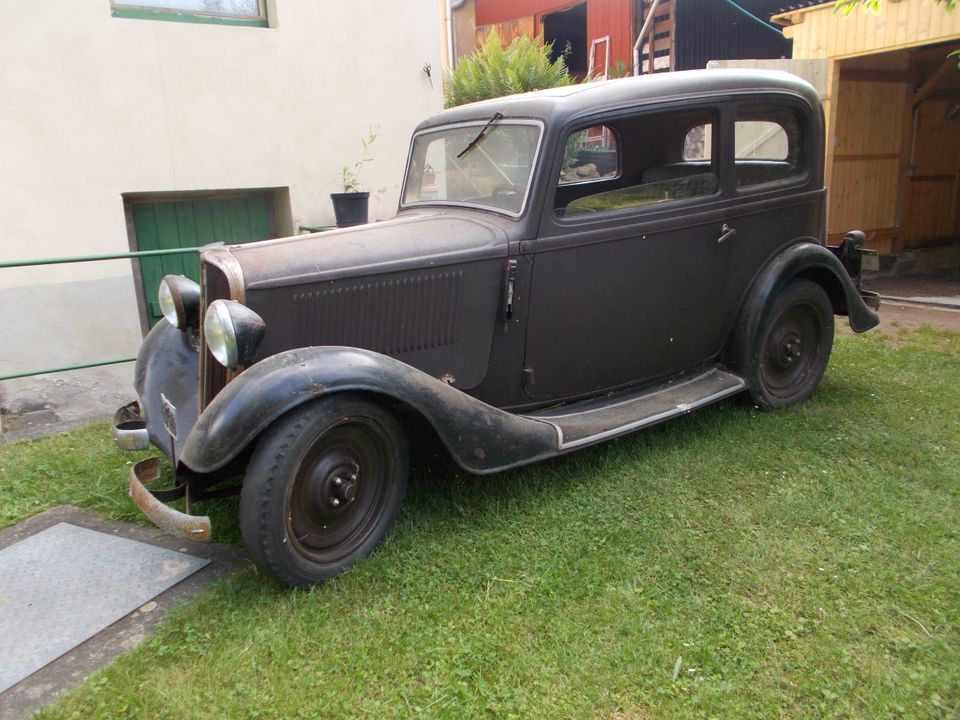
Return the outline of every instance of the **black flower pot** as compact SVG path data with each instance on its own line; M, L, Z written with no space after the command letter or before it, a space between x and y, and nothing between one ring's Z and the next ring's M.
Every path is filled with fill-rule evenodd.
M346 193L331 193L337 227L347 227L368 223L368 210L369 192L348 192Z

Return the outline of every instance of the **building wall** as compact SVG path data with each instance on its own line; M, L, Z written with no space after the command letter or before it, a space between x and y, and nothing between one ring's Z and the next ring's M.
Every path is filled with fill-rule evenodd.
M682 70L703 68L711 61L743 58L758 59L791 58L791 42L771 28L747 16L729 4L722 2L704 3L686 0L679 0L676 4L675 58L673 69ZM755 0L750 7L742 0L739 3L765 21L767 15L762 11L765 3Z
M793 40L793 58L845 58L947 41L960 37L960 12L946 12L943 3L935 4L929 0L885 0L879 13L874 14L858 7L848 15L834 12L835 4L831 2L775 16L775 22L788 25L784 30L784 37Z
M829 191L828 232L834 239L855 226L868 231L868 245L886 254L956 234L960 223L956 207L960 200L960 172L956 125L942 120L950 105L918 99L915 94L930 81L947 87L953 69L945 54L960 41L960 12L947 12L944 5L925 0L884 0L877 14L858 8L847 15L835 13L833 2L776 15L773 21L785 25L784 36L793 39L793 58L826 60L828 84L824 103L828 136L825 179ZM926 53L943 72L929 72L916 61Z
M0 188L6 211L0 215L0 261L129 251L123 194L266 188L283 188L278 227L334 224L329 192L336 191L337 169L360 158L360 141L371 126L379 130L370 162L362 170L363 183L371 192L371 219L386 218L395 212L410 132L419 120L443 107L440 72L428 79L423 64L441 68L441 24L435 3L386 3L370 0L309 2L278 0L269 4L270 28L242 27L112 17L109 0L54 0L24 5L0 27L0 145ZM134 354L142 336L130 260L24 269L0 269L0 374ZM102 413L116 398L99 399L101 395L131 396L131 364L107 369L0 382L0 407L10 412L38 407L53 408L63 418ZM76 391L62 391L68 381Z
M477 36L484 38L492 27L496 27L501 36L511 38L520 35L536 35L542 32L540 21L542 15L564 9L577 4L576 0L475 0ZM580 0L587 2L587 51L593 39L610 36L611 70L619 59L627 68L632 68L633 22L632 0ZM605 50L601 44L596 51L596 64L602 68Z

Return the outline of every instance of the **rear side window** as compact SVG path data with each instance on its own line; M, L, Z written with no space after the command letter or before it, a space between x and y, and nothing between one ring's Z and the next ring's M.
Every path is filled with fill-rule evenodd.
M768 184L802 180L806 175L804 139L800 119L794 111L786 109L773 109L761 106L744 106L738 109L735 126L735 173L737 189L745 189Z
M712 157L712 124L702 124L694 127L689 130L684 138L683 151L683 159L686 161L701 160L710 160Z

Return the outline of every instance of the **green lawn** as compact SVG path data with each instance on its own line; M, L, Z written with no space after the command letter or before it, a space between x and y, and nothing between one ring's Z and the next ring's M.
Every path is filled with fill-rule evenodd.
M338 718L363 717L672 719L677 718L957 718L960 704L960 335L921 330L886 338L875 334L839 337L827 376L811 401L792 410L766 414L731 402L572 456L489 478L454 476L437 468L415 472L401 519L381 550L345 575L309 593L288 591L250 570L219 583L169 617L154 636L40 715L45 718L198 717ZM51 439L0 446L0 523L5 524L68 501L122 517L134 517L123 488L127 457L112 449L106 426L94 426ZM221 539L237 537L230 503L216 516Z

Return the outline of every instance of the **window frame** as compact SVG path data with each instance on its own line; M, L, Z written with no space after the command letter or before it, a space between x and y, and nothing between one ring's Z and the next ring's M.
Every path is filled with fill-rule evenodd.
M670 213L676 209L682 210L698 203L715 202L728 196L723 177L724 167L723 149L726 144L722 129L724 122L724 103L722 98L711 97L686 100L678 103L641 105L623 109L617 112L591 116L583 119L565 129L561 134L563 141L559 143L560 167L566 140L575 132L594 125L606 125L618 135L618 174L616 178L598 178L591 182L612 181L621 179L624 171L624 149L623 134L614 124L632 118L674 113L681 114L699 111L709 114L712 128L712 154L708 161L716 180L715 190L708 194L672 199L668 202L643 204L568 215L559 214L554 207L557 193L561 188L578 187L578 183L561 184L555 183L544 206L544 213L549 216L555 227L570 230L577 226L613 219L633 218L629 222L642 222L644 216L655 217L659 214ZM689 129L697 125L692 125L680 135L681 143ZM679 152L682 158L682 145Z
M780 190L798 188L809 183L815 168L816 160L810 136L811 122L808 111L803 103L790 97L759 95L754 97L740 98L730 105L730 141L729 146L730 186L734 196L741 196ZM797 155L800 166L800 172L786 177L742 186L737 184L736 128L738 122L764 121L777 123L786 133L788 143L793 142L785 126L776 119L777 113L792 113L797 123L799 149ZM768 117L757 117L746 120L739 119L742 109L762 104L768 106L769 113ZM787 159L783 162L788 162L792 154L792 145L788 145ZM750 158L738 158L748 162Z
M623 146L620 132L606 122L594 122L578 128L572 129L565 134L561 143L564 158L566 154L566 145L575 134L586 131L591 128L601 126L613 136L615 142L616 164L616 175L609 177L585 178L581 180L563 181L562 176L563 163L561 158L561 179L557 182L558 187L578 186L591 183L617 180L622 176L623 168Z
M200 24L210 24L247 27L269 27L267 0L256 0L259 11L258 16L245 16L223 15L193 10L182 10L174 8L160 8L140 5L135 2L123 2L119 0L110 0L111 16L120 18L165 21Z
M537 143L531 158L531 165L524 194L519 211L515 212L501 207L477 203L471 203L462 201L436 200L405 202L406 188L411 176L414 147L418 138L426 135L463 127L473 127L480 129L489 124L487 120L470 120L427 127L413 133L409 145L400 193L399 210L405 210L432 206L455 207L473 209L504 215L512 219L518 219L524 216L530 208L534 185L538 182L541 157L544 147L546 127L542 120L536 119L507 117L497 122L507 125L522 125L533 126L538 129Z

